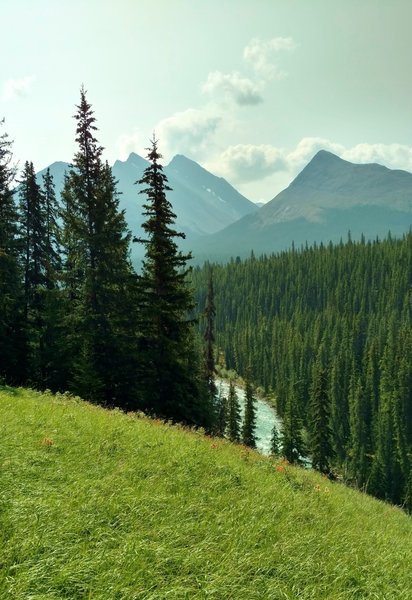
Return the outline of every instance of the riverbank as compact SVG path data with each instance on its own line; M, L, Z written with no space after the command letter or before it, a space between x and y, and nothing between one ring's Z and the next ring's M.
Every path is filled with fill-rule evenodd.
M272 434L275 423L279 431L281 427L281 420L274 407L269 404L266 399L259 397L256 393L256 427L255 431L257 440L256 443L257 449L264 454L270 454ZM245 404L245 393L244 388L235 381L235 388L240 403L241 415L243 420ZM218 391L222 396L227 395L229 387L229 381L221 378L217 378L216 383Z

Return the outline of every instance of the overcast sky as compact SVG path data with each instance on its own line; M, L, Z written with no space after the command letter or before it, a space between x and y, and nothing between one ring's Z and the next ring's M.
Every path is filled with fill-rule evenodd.
M126 158L132 150L142 155L154 129L167 163L175 153L185 154L218 175L222 175L250 199L268 201L284 188L321 147L354 162L378 162L392 168L412 169L412 0L0 0L0 118L5 117L4 129L14 141L14 157L21 163L31 159L37 171L57 160L71 161L74 150L74 114L81 84L85 85L98 122L98 136L109 162Z

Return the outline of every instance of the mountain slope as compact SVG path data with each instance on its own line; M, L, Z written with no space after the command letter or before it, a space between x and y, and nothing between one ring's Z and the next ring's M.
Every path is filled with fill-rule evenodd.
M171 598L260 600L266 598L332 599L351 600L356 598L398 600L411 598L412 520L399 510L309 472L267 459L242 447L133 415L102 409L63 395L54 396L21 390L0 390L0 421L2 425L1 464L0 597L13 599L36 598L150 599Z
M164 170L174 191L170 192L170 199L179 218L183 224L185 215L191 214L190 219L186 219L191 228L199 233L212 233L219 230L247 214L253 213L257 210L256 206L237 191L225 180L212 174L195 162L181 155L176 155Z
M227 258L231 256L247 256L252 251L269 253L290 247L293 241L296 246L307 243L337 241L341 238L345 239L349 230L355 239L364 234L366 238L385 237L389 230L396 235L406 233L412 223L412 174L405 171L391 170L377 164L360 165L347 162L327 151L320 151L315 156L288 187L254 214L247 216L195 245L194 251L199 258Z
M211 234L238 220L243 216L258 210L256 205L237 192L227 181L212 174L193 161L181 155L177 155L164 169L172 189L168 197L177 216L177 229L184 232L188 238L185 246L190 248L193 240L199 236ZM139 186L135 184L142 176L149 162L132 152L126 161L116 161L113 166L113 173L118 182L118 190L120 194L120 208L125 210L127 223L134 235L141 235L140 226L143 221L142 210L145 199L143 195L139 195ZM49 166L55 181L57 195L62 190L64 182L64 173L70 166L63 162L56 162ZM143 248L134 243L132 253L136 260L143 254ZM38 174L39 179L46 169L45 169Z

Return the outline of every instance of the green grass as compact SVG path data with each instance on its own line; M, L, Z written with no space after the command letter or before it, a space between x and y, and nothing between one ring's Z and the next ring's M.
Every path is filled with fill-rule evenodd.
M134 415L106 411L75 399L21 390L0 390L0 599L49 600L62 598L103 600L214 599L252 600L303 599L412 599L412 520L402 511L306 471L275 462L245 448Z

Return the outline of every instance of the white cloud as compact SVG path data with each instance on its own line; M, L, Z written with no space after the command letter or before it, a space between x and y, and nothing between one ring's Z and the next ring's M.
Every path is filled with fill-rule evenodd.
M223 175L231 180L238 182L252 181L262 179L276 172L287 170L288 166L282 150L270 145L251 145L237 144L239 145L229 146L214 162L215 169Z
M13 99L17 97L23 97L27 96L35 79L35 75L29 75L19 79L10 79L6 81L3 85L2 94L2 98L5 102Z
M262 145L240 144L227 147L221 154L208 162L206 168L227 178L234 183L238 184L260 180L278 173L288 173L291 179L295 177L315 155L320 150L327 150L348 161L361 164L375 162L393 169L403 169L412 172L412 147L399 144L370 144L364 143L348 148L340 144L324 138L309 137L302 139L292 151L287 151L272 145Z
M282 78L287 74L276 65L277 54L282 51L291 51L295 49L296 45L294 41L291 37L277 37L267 41L263 41L257 38L251 40L244 50L244 58L255 70L259 75L267 79L278 78Z
M327 150L339 156L341 156L345 150L344 146L341 145L324 138L308 137L301 140L293 151L289 152L285 157L287 161L289 169L294 172L296 172L305 166L319 150Z
M117 156L122 161L127 159L131 152L135 152L145 157L146 152L143 152L141 140L141 136L139 132L136 131L130 134L122 134L116 142Z
M399 144L385 144L379 143L375 144L365 143L358 144L352 147L348 148L340 144L327 139L310 137L302 139L294 150L286 156L289 167L292 171L303 167L319 150L323 149L332 152L341 158L350 162L362 164L371 163L378 163L393 169L401 169L412 171L412 147Z
M159 140L159 146L163 154L169 158L177 153L185 153L198 156L202 154L208 147L208 142L211 136L215 131L221 119L220 117L215 114L208 113L207 111L190 108L184 111L176 113L170 117L161 120L155 128L156 136Z
M362 143L344 151L341 155L342 158L351 162L360 163L379 163L393 169L400 169L412 171L412 147L399 144L372 144Z
M246 62L250 64L259 78L259 83L237 72L225 73L218 71L210 72L206 81L202 86L202 92L218 99L224 98L229 99L242 106L259 104L263 101L262 92L266 82L272 78L283 78L286 74L278 68L275 60L279 52L292 50L297 46L291 37L279 37L264 41L254 37L244 49L243 56Z
M237 72L226 74L219 71L209 73L207 80L202 87L202 92L214 96L223 96L234 100L239 105L255 105L259 103L263 100L258 86L248 78L244 78Z

